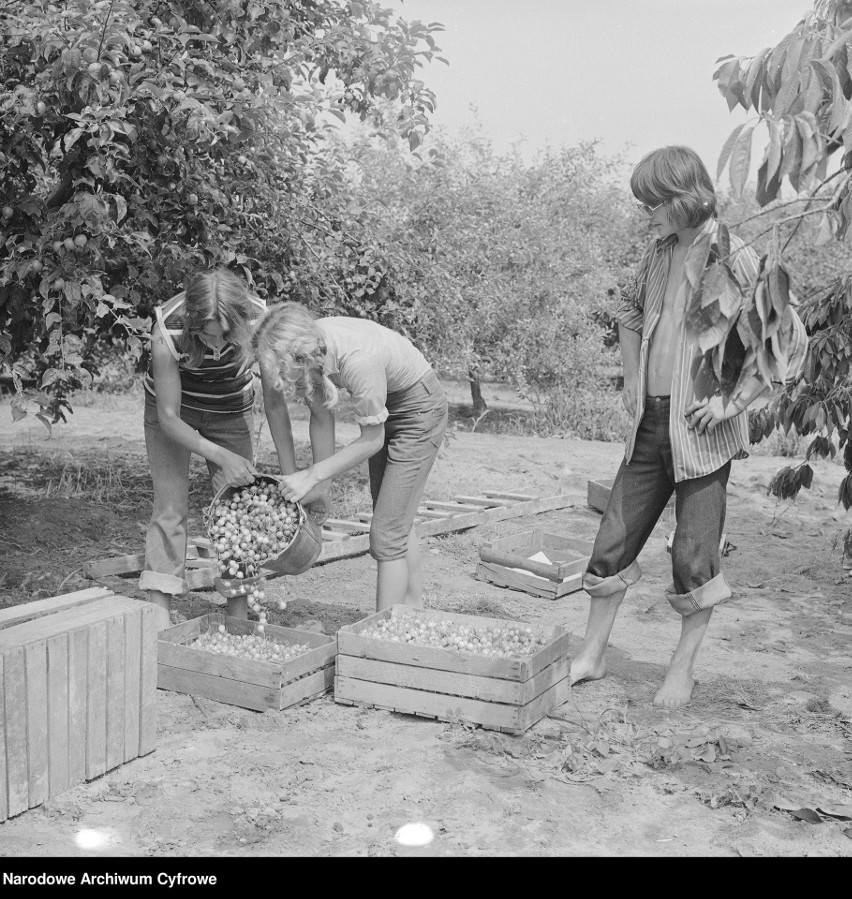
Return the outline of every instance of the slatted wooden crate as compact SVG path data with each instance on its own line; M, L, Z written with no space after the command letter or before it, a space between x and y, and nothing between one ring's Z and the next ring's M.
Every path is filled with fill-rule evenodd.
M614 481L614 479L599 479L587 481L587 501L588 505L597 511L603 513L608 503ZM673 494L666 506L664 514L668 518L674 517L675 498Z
M555 599L582 589L582 578L593 548L590 542L547 532L539 528L490 541L480 548L480 559L475 575L477 579L551 599Z
M546 635L548 641L534 654L521 658L496 657L391 641L362 635L363 631L392 615L411 615L438 621L452 620L460 625L507 627L515 622L481 617L395 606L339 630L335 701L345 704L375 707L442 720L471 722L487 728L519 735L568 699L570 687L569 633L562 627L543 628L532 626L533 635Z
M567 495L541 497L526 493L485 491L480 495L459 495L445 501L424 500L418 508L414 527L422 538L462 530L484 524L516 517L561 509L573 504L573 498ZM322 531L323 541L321 553L316 564L322 564L368 552L371 513L362 513L351 519L330 518L324 523ZM186 579L189 589L213 589L218 572L209 539L193 538L188 543ZM144 552L88 562L84 567L83 574L91 579L113 575L125 576L140 573L144 564ZM272 572L267 572L271 579L282 575Z
M116 595L104 588L94 588L0 610L0 821L38 805L78 783L92 779L155 748L156 624L152 605Z
M221 654L187 645L204 633L212 631L224 624L228 632L234 634L254 634L257 623L225 616L219 613L211 613L160 632L158 646L158 686L163 689L205 697L220 702L260 711L268 709L283 709L322 695L333 687L336 639L327 635L266 624L264 636L283 644L307 644L311 647L306 653L288 661L279 663L252 660Z

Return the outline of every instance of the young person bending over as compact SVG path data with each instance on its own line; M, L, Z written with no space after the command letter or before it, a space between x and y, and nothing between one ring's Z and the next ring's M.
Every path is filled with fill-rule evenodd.
M447 424L447 402L434 370L408 339L376 323L348 317L314 318L303 306L287 302L271 307L252 337L255 354L260 363L266 413L282 472L286 499L309 503L314 511L327 511L331 479L369 459L370 486L374 512L370 529L370 553L378 563L376 606L379 611L397 603L422 606L422 577L418 538L412 524L426 481L440 447ZM310 410L310 436L314 464L297 472L286 396L303 396ZM339 388L349 391L361 433L354 442L335 452L335 411Z
M252 435L253 377L246 351L251 338L251 323L266 310L263 301L250 295L243 280L222 269L196 274L187 281L186 289L155 310L156 316L151 335L151 363L145 379L144 431L154 493L153 513L147 533L145 568L138 583L159 610L159 628L169 627L172 596L186 593L185 570L190 456L194 451L206 459L214 492L225 484L235 486L251 484L256 473L252 460ZM247 618L246 597L228 599L228 615Z
M724 405L721 396L703 397L690 374L699 351L684 332L690 289L683 271L688 248L703 233L717 234L716 203L712 182L700 158L688 147L670 146L649 153L632 172L631 189L649 218L653 237L642 259L633 285L617 313L624 371L624 403L633 420L624 458L618 471L583 582L591 603L584 643L572 664L571 683L605 676L605 650L617 612L628 587L642 576L636 559L674 491L676 498L676 528L672 549L673 583L665 594L682 619L681 636L654 704L677 708L691 699L695 661L714 607L733 595L721 571L719 546L726 512L726 488L732 458L743 458L748 439L746 408L767 389L756 377L738 392L738 401ZM729 262L742 289L741 304L749 303L758 271L757 255L731 234ZM803 362L808 337L796 313L787 351L788 376L795 375Z

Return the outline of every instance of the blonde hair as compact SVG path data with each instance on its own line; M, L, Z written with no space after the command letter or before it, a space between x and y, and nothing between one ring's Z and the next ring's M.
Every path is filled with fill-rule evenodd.
M251 338L251 322L255 312L246 283L242 279L225 269L218 268L205 272L196 272L186 283L182 331L178 341L180 351L186 355L191 366L199 366L205 356L206 346L199 336L207 322L213 320L220 324L224 336L235 348L239 354L246 354Z
M652 151L644 156L634 169L630 182L632 191L639 201L651 207L666 203L666 211L670 222L678 227L692 228L697 227L716 214L716 197L712 181L702 161L695 151L685 146L671 145Z
M254 355L263 370L271 376L273 387L285 394L298 394L312 397L319 393L326 408L333 408L339 400L339 392L324 370L326 343L314 317L306 308L295 302L283 302L270 307L255 329L251 343Z

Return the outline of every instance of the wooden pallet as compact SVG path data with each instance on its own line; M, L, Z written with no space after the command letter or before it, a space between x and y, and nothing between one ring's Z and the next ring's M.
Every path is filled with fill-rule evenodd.
M485 728L519 735L568 699L570 688L569 634L564 627L530 627L536 636L545 635L548 641L534 654L523 658L492 657L420 645L402 643L364 636L363 631L387 617L405 615L440 621L451 620L461 625L506 627L513 622L481 617L396 606L338 630L337 675L335 679L335 701L343 704L373 707L447 721L462 721L477 724Z
M421 537L432 536L463 530L486 523L566 508L574 503L568 495L543 497L522 493L486 491L481 494L455 496L449 501L422 501L415 518L415 527ZM372 513L361 513L353 519L329 518L323 526L323 546L317 565L366 553L369 548L369 532ZM205 538L194 538L189 541L185 579L190 589L213 589L218 571L210 542ZM110 575L128 575L140 572L144 564L144 552L86 563L83 570L84 576L93 579ZM269 579L283 576L274 572L267 572ZM189 558L192 552L198 553L194 558Z
M155 748L156 624L152 605L116 595L104 588L94 588L0 610L0 821L32 808L76 784L92 779Z
M199 635L224 625L230 634L255 634L256 623L212 613L180 624L160 632L158 644L158 688L205 697L220 702L260 711L271 709L279 710L316 698L333 688L336 638L312 632L271 625L265 625L264 636L283 644L308 644L311 648L306 653L286 662L276 663L233 657L187 646Z
M476 578L499 586L522 591L554 600L582 589L582 578L594 545L589 542L546 532L540 528L493 540L480 548L480 560L475 573ZM548 561L534 559L538 555L545 557Z

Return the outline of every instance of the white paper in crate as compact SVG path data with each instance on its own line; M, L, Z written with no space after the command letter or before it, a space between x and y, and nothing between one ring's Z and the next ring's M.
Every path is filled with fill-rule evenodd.
M542 551L540 551L528 559L528 560L545 564L553 564L551 559ZM549 579L532 573L520 568L511 568L511 570L524 574L529 577L533 577L545 583L550 583ZM568 578L563 578L562 581L566 580Z

